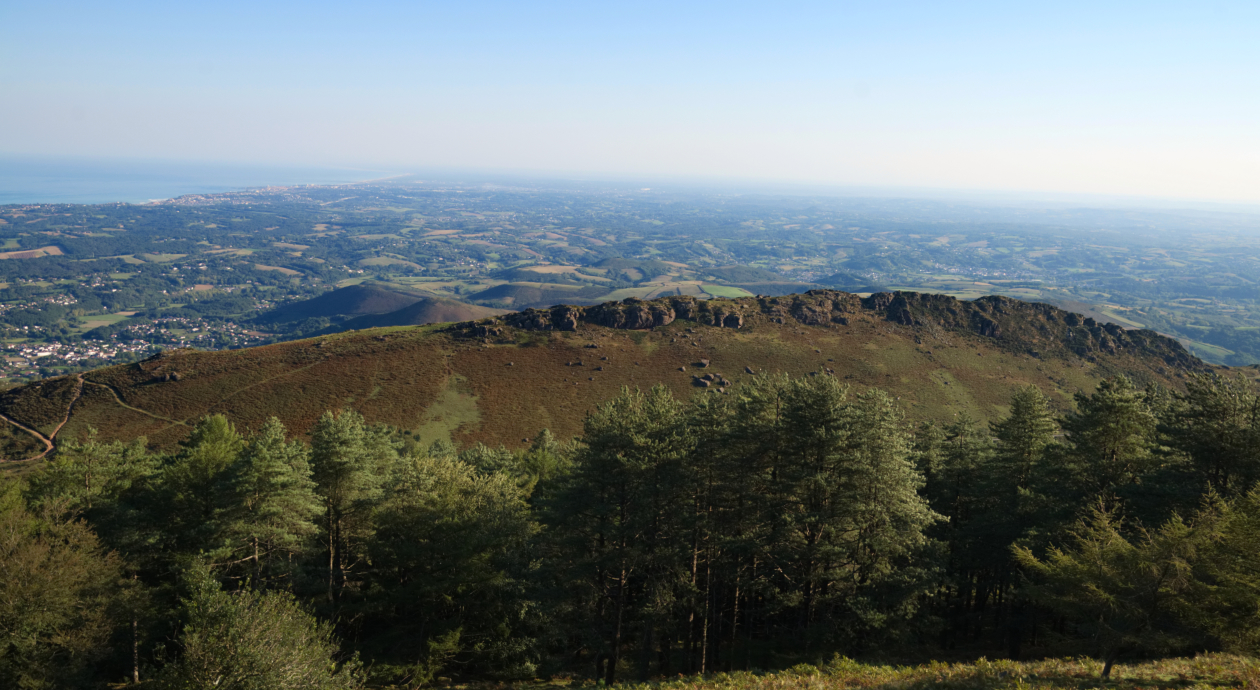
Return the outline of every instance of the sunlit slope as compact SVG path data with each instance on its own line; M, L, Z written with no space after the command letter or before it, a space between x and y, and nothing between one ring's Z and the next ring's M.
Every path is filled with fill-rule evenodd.
M295 433L305 433L324 410L352 406L372 421L399 426L426 441L438 438L514 446L546 427L563 437L579 434L584 413L625 386L669 385L678 395L734 393L752 372L834 376L859 389L878 385L898 397L910 419L950 419L963 412L981 420L1001 415L1014 387L1033 383L1065 409L1073 392L1091 389L1102 377L1123 372L1138 380L1176 386L1186 371L1207 368L1172 340L1153 333L1101 326L1053 307L994 297L965 303L940 295L881 293L865 299L835 291L815 291L805 295L701 301L685 297L591 307L558 307L451 325L371 329L242 350L213 352L175 351L140 363L99 369L84 376L81 388L72 376L10 390L0 401L11 432L0 438L7 459L26 457L62 424L56 439L79 438L94 427L106 440L146 436L157 446L175 445L201 415L223 412L243 427L256 428L275 414ZM697 376L714 379L706 386Z

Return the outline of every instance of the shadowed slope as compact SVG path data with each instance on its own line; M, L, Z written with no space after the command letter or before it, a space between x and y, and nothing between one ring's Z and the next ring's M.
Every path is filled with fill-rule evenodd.
M398 310L423 299L422 295L363 284L336 289L311 299L285 305L259 316L256 321L260 323L283 323L323 317L354 316L368 314L383 314Z
M460 301L441 298L424 298L399 310L383 314L368 314L351 319L330 330L336 331L353 330L382 327L423 325L477 320L510 313L504 310L468 304Z

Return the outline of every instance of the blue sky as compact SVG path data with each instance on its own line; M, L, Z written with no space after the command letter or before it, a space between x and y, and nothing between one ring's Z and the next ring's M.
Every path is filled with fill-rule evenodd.
M623 176L761 179L867 186L1026 191L1260 201L1260 3L573 3L419 2L395 3L40 3L0 2L0 154L113 156L289 165L354 166L407 170L454 168Z

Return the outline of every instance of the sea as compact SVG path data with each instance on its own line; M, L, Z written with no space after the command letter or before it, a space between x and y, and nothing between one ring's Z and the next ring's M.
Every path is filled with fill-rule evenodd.
M120 202L140 204L191 194L213 194L259 187L311 184L325 185L351 183L396 176L399 171L305 167L285 167L127 159L103 159L0 156L0 205L23 204L87 204Z

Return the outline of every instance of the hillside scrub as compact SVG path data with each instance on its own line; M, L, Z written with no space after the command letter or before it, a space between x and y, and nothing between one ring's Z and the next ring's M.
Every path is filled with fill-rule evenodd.
M586 415L580 436L565 443L544 429L522 450L419 442L407 432L369 423L354 410L330 410L318 420L307 444L273 418L257 430L239 429L221 415L208 416L171 452L150 451L143 440L63 442L42 470L2 492L8 567L24 574L0 580L0 602L53 596L42 618L17 605L0 612L7 648L25 662L0 666L36 679L67 672L98 681L197 678L208 686L244 668L232 660L234 645L249 645L256 687L283 687L265 679L284 664L311 683L411 687L453 679L507 681L559 675L611 684L690 676L665 686L820 685L1074 686L1100 676L1150 684L1256 682L1252 661L1224 655L1127 667L1140 660L1210 652L1254 654L1260 646L1260 493L1256 419L1242 412L1260 404L1252 383L1197 374L1183 394L1114 377L1059 416L1036 387L1017 390L1006 416L986 426L961 415L948 424L907 422L895 398L878 389L853 389L833 377L758 374L726 393L679 398L667 388L625 389ZM869 660L1086 655L1092 660L883 667L836 659L837 654ZM766 677L746 672L775 668L791 670ZM1172 664L1178 681L1158 680Z

